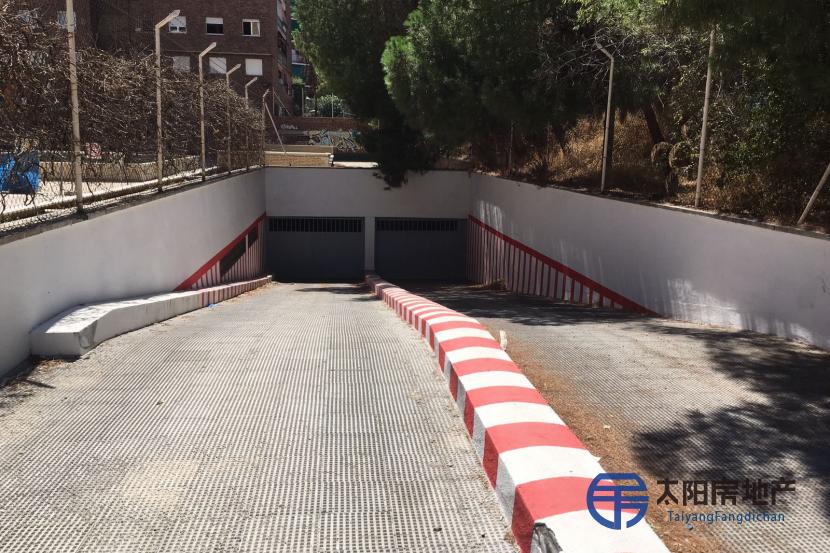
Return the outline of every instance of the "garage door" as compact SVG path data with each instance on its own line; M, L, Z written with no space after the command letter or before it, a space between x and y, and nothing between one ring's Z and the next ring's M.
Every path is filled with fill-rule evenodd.
M306 282L323 281L358 281L363 278L364 260L364 218L284 217L269 217L268 235L266 244L269 270L276 280L289 282L294 281Z
M376 223L376 234L375 263L377 271L383 277L391 280L412 279L447 280L465 280L466 232L466 220L456 219L377 218Z

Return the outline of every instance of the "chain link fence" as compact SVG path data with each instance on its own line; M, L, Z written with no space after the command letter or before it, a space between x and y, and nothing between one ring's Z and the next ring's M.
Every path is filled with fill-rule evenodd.
M211 77L201 85L197 74L173 70L171 61L163 59L161 71L163 179L159 180L155 57L120 56L89 47L78 49L77 64L81 147L82 211L94 210L133 197L154 194L203 180L206 176L248 169L262 164L264 120L259 106L254 107L229 87L224 77ZM41 17L17 0L0 0L0 234L72 214L78 210L75 184L68 42L66 29ZM203 173L201 159L200 85L204 87L205 169Z

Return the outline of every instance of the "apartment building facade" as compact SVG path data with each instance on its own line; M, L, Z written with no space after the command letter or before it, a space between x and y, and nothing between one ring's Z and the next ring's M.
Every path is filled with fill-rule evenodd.
M28 11L32 11L34 17L43 21L56 23L61 27L66 28L67 19L66 4L64 0L28 0L20 4ZM94 29L91 20L90 0L73 0L76 26L75 28L77 40L80 47L92 45L94 40Z
M232 87L242 94L245 83L256 77L256 81L250 88L251 93L260 95L270 88L275 94L274 111L278 113L288 109L291 101L291 59L290 4L285 0L239 0L232 2L209 0L92 0L91 15L98 45L104 49L118 51L152 51L155 24L177 9L181 14L162 29L161 40L163 54L175 69L183 71L198 71L198 54L215 41L216 47L203 59L203 71L208 78L224 78L226 72L236 66L241 65L231 76Z

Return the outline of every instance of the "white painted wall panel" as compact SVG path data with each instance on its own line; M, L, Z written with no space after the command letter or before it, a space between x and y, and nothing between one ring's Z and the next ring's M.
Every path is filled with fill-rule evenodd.
M554 188L544 188L484 175L473 177L471 214L493 227L653 311L677 319L757 331L805 341L830 349L830 240L728 221L703 215L592 196Z
M399 188L386 189L384 181L373 176L378 170L364 169L295 168L267 168L266 173L266 211L269 216L316 216L331 217L346 216L369 217L465 218L469 215L471 178L468 173L456 171L436 171L425 174L410 174L408 183Z
M0 245L0 378L29 355L29 330L58 313L75 305L171 291L247 228L264 210L264 171L256 171L192 188L135 206L99 215L93 214L89 220L70 224Z

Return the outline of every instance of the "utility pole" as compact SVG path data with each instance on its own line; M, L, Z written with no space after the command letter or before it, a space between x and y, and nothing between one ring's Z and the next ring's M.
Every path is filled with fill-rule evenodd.
M201 169L201 173L202 181L206 180L206 139L205 124L204 101L204 82L203 59L206 55L216 47L217 43L213 42L204 50L198 55L199 75L199 88L200 110L200 129L201 149L200 153Z
M161 44L160 33L162 28L180 15L180 10L175 10L161 21L155 25L156 87L157 127L157 184L159 193L162 191L163 179L163 165L164 161L163 144L162 94Z
M713 72L713 61L715 50L715 30L713 29L710 34L710 41L705 90L705 94L699 153L698 169L696 182L695 203L695 208L699 208L700 203L706 146L708 131L708 120L710 104L712 74Z
M81 141L80 130L79 103L77 68L76 37L76 21L73 0L66 0L66 20L69 61L72 129L73 135L73 170L77 211L81 214L84 210L83 205L83 194Z
M600 193L604 193L606 189L609 171L613 163L613 128L614 124L613 95L613 90L615 66L615 57L597 42L596 46L610 61L606 116L603 146L601 185Z

